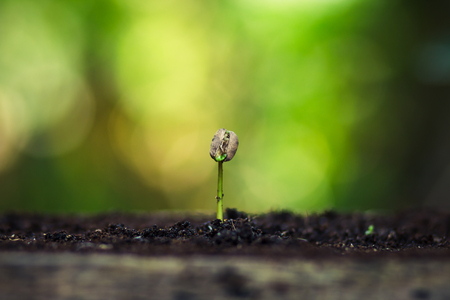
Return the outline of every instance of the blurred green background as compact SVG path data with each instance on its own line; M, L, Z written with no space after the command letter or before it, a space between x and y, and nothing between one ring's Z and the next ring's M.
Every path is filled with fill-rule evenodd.
M334 208L344 210L393 209L422 206L449 207L450 191L450 2L403 0L271 0L222 1L52 0L0 0L0 210L63 212L182 210L215 211L217 165L209 156L209 146L214 133L221 127L237 132L241 144L233 161L224 164L224 205L249 212L263 212L274 208L308 212Z

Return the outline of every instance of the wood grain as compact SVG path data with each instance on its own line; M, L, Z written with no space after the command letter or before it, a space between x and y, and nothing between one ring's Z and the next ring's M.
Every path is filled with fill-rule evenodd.
M404 260L398 261L386 259L373 261L349 260L350 259L320 261L316 260L270 260L241 257L207 256L195 256L182 258L172 257L142 257L129 255L75 254L68 253L58 254L3 252L0 256L0 299L180 299L298 299L450 299L450 261L426 260Z

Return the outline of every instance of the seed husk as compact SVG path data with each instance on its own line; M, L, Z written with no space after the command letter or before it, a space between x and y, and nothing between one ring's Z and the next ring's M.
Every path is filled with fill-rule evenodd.
M210 155L214 160L218 162L222 161L226 162L231 160L234 156L237 150L239 143L237 135L233 131L229 131L224 128L222 128L217 131L212 140L210 150Z

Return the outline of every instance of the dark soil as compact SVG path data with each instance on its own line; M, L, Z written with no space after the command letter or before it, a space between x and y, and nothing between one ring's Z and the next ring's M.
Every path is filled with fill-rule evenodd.
M233 209L228 209L225 214L226 219L224 223L204 215L158 214L127 214L115 213L91 216L56 216L16 213L0 215L0 251L10 251L100 253L129 253L149 256L162 255L246 255L267 256L273 258L295 257L318 258L330 258L338 256L363 257L427 257L446 259L450 258L450 213L431 211L404 211L396 214L384 215L353 213L349 214L332 212L304 216L285 211L268 213L263 215L251 216Z

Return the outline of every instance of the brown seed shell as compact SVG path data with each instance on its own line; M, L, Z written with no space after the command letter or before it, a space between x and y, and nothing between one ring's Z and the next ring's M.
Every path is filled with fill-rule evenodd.
M224 162L229 161L233 158L237 150L239 143L237 135L232 131L228 131L229 137L226 136L227 130L224 128L222 128L217 131L212 140L210 150L210 155L214 160L218 157L224 154L227 155Z

